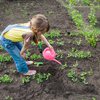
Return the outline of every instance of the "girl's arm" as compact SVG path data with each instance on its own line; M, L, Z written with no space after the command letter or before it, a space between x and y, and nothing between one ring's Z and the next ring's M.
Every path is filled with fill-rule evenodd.
M31 42L31 37L26 35L25 33L22 37L24 38L24 41L23 46L20 52L21 55L23 55L27 49L28 49Z
M43 42L51 49L53 49L53 48L47 40L44 35L41 35L40 37Z

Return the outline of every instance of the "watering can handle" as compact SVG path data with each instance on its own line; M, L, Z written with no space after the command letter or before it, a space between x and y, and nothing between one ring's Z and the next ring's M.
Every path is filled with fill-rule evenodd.
M59 60L54 59L52 60L60 64L61 65L62 65L61 62L57 61Z

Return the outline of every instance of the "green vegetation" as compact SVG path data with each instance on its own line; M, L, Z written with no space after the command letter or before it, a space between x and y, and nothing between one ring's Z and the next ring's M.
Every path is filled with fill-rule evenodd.
M64 45L64 41L57 41L57 45L59 46L63 46Z
M23 84L31 82L30 81L30 76L25 76L27 77L22 77L21 81Z
M2 46L0 44L0 50L4 50Z
M91 4L90 9L90 11L88 15L89 20L90 24L92 27L96 25L97 21L97 19L95 15L96 15L96 11L94 5L95 4Z
M73 57L83 59L83 58L87 58L91 57L91 52L89 51L85 52L87 51L80 51L74 48L71 48L73 49L69 52L67 57Z
M81 45L82 41L80 37L79 39L72 42L72 43L77 45Z
M92 97L92 100L97 100L96 97Z
M40 65L43 65L43 62L34 62L34 64L38 67L40 67Z
M68 67L69 66L65 63L66 64L62 64L60 68L63 70L64 69Z
M5 99L6 100L12 100L14 99L10 96L6 96Z
M62 50L57 50L57 58L63 58L63 54Z
M11 60L11 56L7 55L0 55L0 62L10 62Z
M74 69L70 69L67 74L67 77L73 81L74 82L86 84L88 84L87 79L87 77L91 75L93 72L92 70L91 72L91 70L87 72L85 71L79 72L79 73L73 68Z
M6 74L2 76L0 76L0 83L10 83L14 80L11 78L9 78L11 77Z
M60 37L61 36L61 32L59 30L55 29L56 30L51 30L49 34L45 34L45 36L51 38L51 39L56 37Z
M70 16L75 24L77 29L78 29L80 34L84 36L87 41L92 47L96 47L97 41L98 41L97 38L97 34L95 34L94 28L97 22L97 19L95 15L96 15L96 10L95 3L96 1L95 0L92 2L89 0L82 0L82 3L88 5L89 5L90 9L90 12L88 14L89 23L86 23L84 20L82 15L79 11L79 10L76 9L75 6L76 5L80 2L80 0L76 1L78 0L68 0L70 1L65 1L67 2L62 4L67 8L67 9Z
M54 44L55 41L54 41L50 39L49 42L51 45Z
M90 5L90 2L92 1L88 0L82 0L82 3L85 5Z
M40 59L42 57L40 55L34 54L30 56L30 59L33 60Z
M37 82L37 83L41 83L47 80L48 80L51 75L50 73L37 73L34 78Z
M31 54L29 50L27 50L26 54L26 58L30 58L29 57Z

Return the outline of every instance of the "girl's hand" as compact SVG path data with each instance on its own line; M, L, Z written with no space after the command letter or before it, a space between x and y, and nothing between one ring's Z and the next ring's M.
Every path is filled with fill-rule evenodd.
M54 50L54 49L51 45L49 46L50 50Z
M24 58L26 58L26 53L21 54L20 52L20 55Z

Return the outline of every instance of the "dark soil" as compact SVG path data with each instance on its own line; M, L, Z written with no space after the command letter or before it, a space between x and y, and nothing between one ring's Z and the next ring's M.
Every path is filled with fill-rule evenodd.
M5 97L9 96L13 98L13 100L94 100L93 97L97 98L96 99L96 100L100 100L100 42L98 42L96 48L91 47L85 40L84 37L80 36L71 36L65 31L72 31L76 28L68 15L67 10L63 7L55 0L30 0L26 2L26 0L21 0L23 1L17 0L5 0L5 2L1 2L0 5L0 30L2 31L4 27L5 27L9 24L16 23L25 22L29 20L34 14L41 13L46 15L50 21L51 29L59 29L61 32L61 36L53 39L55 42L53 46L57 52L57 50L62 50L62 52L63 58L56 58L64 64L67 63L68 67L64 69L61 69L61 66L55 62L51 61L48 61L42 58L35 61L43 61L44 64L37 68L36 65L32 65L28 67L31 69L36 69L38 73L39 72L46 73L51 73L52 76L48 80L43 82L44 83L38 84L35 80L31 80L28 84L22 84L21 81L22 76L18 73L16 71L14 72L11 70L16 70L13 61L12 61L8 63L0 63L0 76L6 74L10 75L13 79L14 81L10 84L0 84L0 100L5 100ZM93 71L93 75L87 77L88 84L86 85L82 83L75 83L70 80L67 76L67 72L77 60L78 64L78 67L79 71L89 71L92 67ZM85 59L67 58L68 53L73 47L79 50L83 50L92 52L92 57ZM56 42L58 41L59 38L61 40L59 41L64 41L64 45L60 46L58 46ZM73 41L81 39L82 41L83 42L79 45L75 44L74 43ZM33 48L29 51L39 54L37 47ZM4 51L0 51L0 54L5 53L7 53ZM43 45L43 49L47 46ZM9 100L11 99L6 99Z

